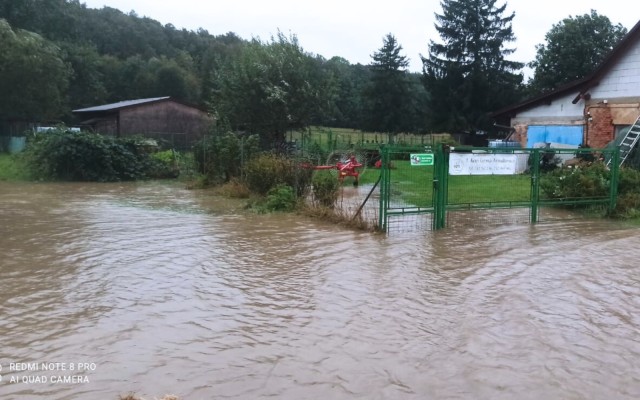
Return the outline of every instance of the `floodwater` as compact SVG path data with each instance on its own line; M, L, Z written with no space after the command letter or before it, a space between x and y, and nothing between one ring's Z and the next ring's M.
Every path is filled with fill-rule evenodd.
M169 393L190 399L639 399L640 391L640 229L602 220L476 228L453 228L442 231L386 236L352 231L296 215L258 215L243 210L240 203L218 199L207 191L189 191L164 183L114 184L0 184L0 366L2 399L111 399L132 392L149 399Z

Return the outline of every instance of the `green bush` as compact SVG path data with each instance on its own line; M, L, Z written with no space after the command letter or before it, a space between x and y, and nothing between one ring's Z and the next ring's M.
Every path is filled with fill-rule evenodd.
M542 175L540 185L544 198L551 199L559 199L605 197L609 195L610 185L610 172L603 163L584 163L574 167L568 167L557 169ZM618 197L613 216L621 218L635 218L640 217L640 171L629 168L621 168L619 176Z
M266 153L258 156L247 163L244 169L245 179L250 190L255 193L262 195L266 195L271 189L279 185L286 183L288 174L292 171L291 161L283 157L280 157L270 153Z
M291 170L289 174L285 178L285 184L293 188L296 196L301 198L306 196L310 188L314 170L309 168L305 167L309 163L305 161L293 160L290 162Z
M331 208L334 207L338 197L340 184L336 176L327 171L317 171L312 180L313 196L315 201L322 206Z
M179 154L172 150L168 150L160 152L152 153L150 156L150 165L148 173L149 177L159 179L175 178L180 175L179 160Z
M640 193L626 193L619 195L613 215L614 217L623 218L636 218L640 217Z
M640 217L640 171L629 168L622 168L620 171L618 192L619 194L613 216L621 218L636 218Z
M310 183L313 170L303 167L304 163L285 157L269 153L263 153L247 163L244 169L244 175L247 185L251 191L260 195L265 195L272 189L279 185L285 185L293 188L295 195L299 197L303 197L307 193Z
M317 142L313 142L312 144L308 146L307 152L308 158L312 160L315 163L320 164L324 164L327 159L329 152L323 149Z
M295 209L297 201L296 195L292 187L285 185L278 185L268 191L265 201L259 209L259 210L268 212L281 211L291 211Z
M549 171L541 176L540 187L543 198L548 199L565 199L588 198L607 196L609 192L610 182L610 173L603 163L595 163L591 164L581 164L577 166L560 168Z
M30 140L25 151L25 161L35 177L39 179L47 179L77 181L113 181L141 179L146 177L151 164L148 154L144 152L138 152L137 138L118 139L108 136L84 132L76 133L68 132L61 129L40 135Z
M0 181L11 181L30 180L31 178L27 167L25 164L23 154L14 154L12 155L0 152Z
M619 181L619 194L636 193L640 193L640 171L636 169L627 168L623 168L620 170Z
M239 177L243 164L252 158L258 153L259 147L259 139L257 135L253 135L245 137L229 132L224 132L211 135L195 144L193 149L194 159L198 172L207 176L209 181L216 183L227 182L234 178Z

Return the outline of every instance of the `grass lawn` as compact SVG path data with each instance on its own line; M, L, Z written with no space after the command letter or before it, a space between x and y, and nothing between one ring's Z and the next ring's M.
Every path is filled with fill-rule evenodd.
M12 155L4 153L0 153L0 181L14 181L29 180L29 175L23 162L18 155Z
M513 202L525 202L530 200L531 179L528 174L522 175L485 175L463 176L449 176L448 204L498 203ZM391 204L398 203L422 207L428 207L432 205L433 187L433 167L411 166L409 161L398 160L393 162L394 167L391 171ZM361 184L373 184L378 178L380 171L369 167L362 176L360 180ZM345 181L345 184L350 184L350 181Z

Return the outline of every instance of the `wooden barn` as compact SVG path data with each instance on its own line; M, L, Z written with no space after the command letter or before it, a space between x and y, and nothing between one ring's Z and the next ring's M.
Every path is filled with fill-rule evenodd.
M577 147L582 144L595 148L602 148L614 139L627 141L635 145L636 132L640 119L640 22L638 22L590 75L552 91L496 112L493 116L499 124L509 124L513 131L511 139L520 142L523 147L539 147L548 143L553 147Z
M187 148L202 137L215 124L215 120L203 109L182 103L169 97L159 97L155 98L138 99L74 110L73 114L80 118L80 127L88 128L98 133L120 137L138 135L166 141L178 148Z

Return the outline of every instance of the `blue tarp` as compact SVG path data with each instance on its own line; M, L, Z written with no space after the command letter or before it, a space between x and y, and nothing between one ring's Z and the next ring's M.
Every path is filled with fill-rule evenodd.
M559 144L577 146L581 145L583 141L583 126L569 126L547 125L545 126L529 126L527 133L527 148L540 147L540 143L551 143L553 148L553 144Z

